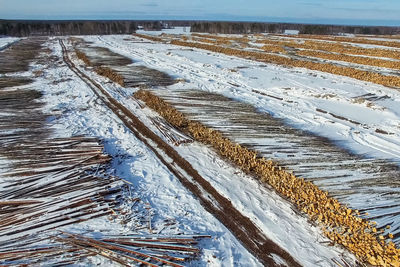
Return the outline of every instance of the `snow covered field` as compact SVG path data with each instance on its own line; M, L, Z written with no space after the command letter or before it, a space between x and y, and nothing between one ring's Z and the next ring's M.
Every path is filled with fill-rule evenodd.
M369 156L389 159L398 162L400 158L400 94L398 90L370 83L362 82L349 78L309 70L288 68L251 61L204 51L197 49L183 49L177 46L145 42L143 43L124 41L127 36L103 36L86 38L97 45L107 47L131 58L142 65L161 70L175 77L180 77L189 81L180 88L193 88L221 94L251 104L261 111L286 120L291 125L331 139L359 154L365 154ZM330 113L360 123L358 124L334 117ZM264 96L254 92L254 90L268 94L273 97ZM324 110L330 112L324 114L317 110ZM379 133L379 129L389 134Z
M215 153L201 145L195 144L178 147L178 151L188 159L199 172L205 178L226 197L231 200L238 209L253 220L267 235L284 248L303 265L310 266L318 263L324 266L333 266L332 259L340 259L344 254L347 260L351 262L351 256L338 248L333 248L325 245L326 240L318 228L308 226L307 219L299 217L292 209L290 205L274 193L264 188L257 182L249 177L239 178L234 185L229 182L232 176L238 176L237 170L225 164ZM186 227L194 228L198 231L198 224L204 224L200 228L213 236L220 231L222 236L217 235L214 239L216 243L214 247L218 256L214 259L207 255L203 255L203 262L211 261L210 265L216 264L227 265L252 266L257 263L253 257L247 258L249 254L227 233L222 234L221 228L214 229L219 224L209 217L200 218L206 212L191 204L190 220L185 214L185 218L180 217L188 211L182 211L182 206L186 207L184 195L187 195L171 174L165 174L159 169L153 169L161 163L143 161L144 158L133 156L135 160L122 163L114 167L119 176L126 177L133 174L133 178L127 178L136 184L148 194L156 198L152 203L155 210L160 210L179 221L183 220L187 223ZM108 139L117 139L118 148L123 150L117 153L111 145L106 145L107 152L115 156L120 153L132 155L132 143L137 144L131 138L127 138L126 128L116 126L110 128L108 119L98 118L94 114L82 118L82 111L75 111L76 115L60 120L64 127L73 129L72 134L83 134L82 129L90 125L90 133L95 136L99 135ZM156 115L148 110L142 110L129 96L134 90L116 89L114 85L107 85L108 92L134 112L137 116L162 137L161 133L148 120ZM66 103L67 99L61 98L55 91L47 103ZM179 200L180 205L178 209L169 205L174 198ZM71 104L83 97L73 97ZM116 127L123 131L124 135L116 131ZM62 87L59 91L70 93ZM86 105L87 101L83 100L82 106ZM99 132L94 129L107 129ZM97 78L104 84L105 80ZM70 110L81 110L77 107ZM209 250L206 243L205 251ZM238 190L234 188L240 188L245 190ZM80 86L75 85L81 91ZM92 41L89 36L88 41ZM77 123L77 127L72 126ZM112 134L108 132L112 129ZM231 237L227 240L227 235ZM124 94L120 95L121 90ZM168 176L160 179L159 177Z
M83 40L91 42L91 46L104 47L133 60L135 66L143 66L164 72L181 81L167 88L171 91L199 90L223 95L255 107L259 111L283 120L288 125L327 138L348 151L367 158L386 160L400 166L400 92L396 89L320 72L297 68L289 68L192 49L140 40L131 36L122 35L118 36L85 36ZM262 266L260 262L246 250L229 230L202 206L199 202L160 161L148 147L136 138L114 113L95 95L88 85L72 72L62 60L62 49L56 38L50 38L46 44L55 60L51 68L38 64L22 76L32 77L34 72L40 71L31 87L38 88L43 94L42 100L45 104L44 112L50 114L49 125L59 137L84 135L97 137L104 140L105 150L113 158L110 172L132 183L137 197L152 208L154 228L162 234L211 234L211 239L201 241L202 253L196 261L190 262L190 266ZM232 202L233 206L246 216L273 241L284 249L303 266L337 266L333 260L354 262L354 256L336 246L332 246L319 227L311 225L307 219L294 210L292 205L271 190L224 161L210 148L195 142L175 148L217 191ZM142 108L131 96L138 88L123 88L96 74L90 69L84 68L81 61L73 56L72 61L87 75L104 86L108 93L136 115L155 133L168 142L151 120L160 117L148 108ZM112 233L128 233L133 230L115 224L110 228L105 219L98 219L72 228L80 231L95 232L110 229ZM171 34L188 34L190 29L179 28L164 32ZM0 38L0 49L18 39ZM96 258L89 262L106 265L110 263ZM69 50L74 50L67 38L63 38ZM275 263L285 262L276 255Z

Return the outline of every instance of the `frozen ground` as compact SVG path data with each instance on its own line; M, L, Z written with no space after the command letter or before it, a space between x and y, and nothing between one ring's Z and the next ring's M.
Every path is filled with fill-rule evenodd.
M165 71L176 78L184 78L187 82L174 85L172 89L196 89L219 93L250 104L297 127L328 137L357 153L379 158L386 158L399 163L400 139L399 106L400 94L396 90L328 74L300 69L291 69L220 55L199 50L166 45L125 41L129 36L93 36L84 38L95 45L107 47L134 60L136 64ZM60 136L77 135L97 136L105 140L106 152L114 157L112 167L116 175L132 182L137 190L137 194L143 201L148 202L155 213L154 222L160 226L161 233L210 234L214 238L202 242L203 252L199 260L190 264L196 266L259 266L259 262L249 254L228 230L210 214L202 208L200 204L158 160L147 147L137 140L112 112L105 107L87 86L62 63L52 68L45 68L35 83L35 88L41 88L47 111L55 116L51 119L52 126ZM234 206L253 221L273 240L284 248L304 266L336 266L331 259L353 258L340 248L329 246L319 229L309 224L306 219L298 215L287 202L251 178L244 175L220 159L209 149L195 143L177 148L210 183L222 194L231 200ZM90 72L86 72L107 87L110 93L138 116L159 135L158 129L151 125L149 118L156 116L151 110L141 108L129 97L136 89L131 88L123 89ZM87 231L103 230L106 224L101 220L96 220L93 224L84 226ZM61 61L61 46L53 39L47 45ZM162 228L163 219L176 220L175 226ZM125 231L115 225L114 231ZM377 128L389 134L378 133ZM350 120L338 119L340 115ZM330 112L321 113L317 109ZM32 71L42 68L38 66ZM356 120L359 124L351 123Z
M169 88L177 90L197 89L222 94L226 96L249 104L261 111L283 120L288 124L300 129L328 138L341 147L357 155L370 159L390 161L399 166L400 161L400 107L399 103L400 95L398 89L390 88L345 77L297 68L289 68L256 62L195 49L147 42L143 45L135 39L132 43L117 36L89 37L97 46L104 46L133 59L136 63L164 71L177 78L184 78L186 82L177 84ZM340 180L318 181L321 188L334 189L334 195L344 198L344 202L357 209L372 209L367 216L373 220L377 220L379 226L391 225L393 234L399 235L399 221L394 216L397 205L397 192L394 196L387 192L398 191L398 175L379 178L379 174L371 180L368 173L355 169L351 172L356 175L357 179L341 186ZM321 171L317 165L316 171L309 178L325 177L328 173ZM358 182L365 188L357 194L351 192ZM349 197L345 192L339 193L340 188L351 193ZM378 169L378 165L370 165ZM341 176L338 172L332 174ZM364 197L362 191L367 193ZM364 179L365 183L360 183Z
M258 261L250 254L242 246L228 230L216 219L202 208L200 204L162 164L144 144L137 140L134 136L111 111L106 108L103 104L94 94L91 89L63 64L55 68L46 70L42 80L38 82L43 90L44 95L43 100L47 103L46 108L50 113L59 113L52 122L53 126L61 136L76 135L96 136L104 139L106 152L114 158L112 166L116 175L133 183L138 195L144 202L148 202L154 212L154 223L162 230L163 220L169 220L176 222L175 226L165 227L160 233L165 234L208 234L212 236L211 240L202 241L203 253L198 261L189 264L193 266L259 266ZM61 48L56 40L53 40L49 46L57 56L61 58ZM55 85L48 82L54 80L59 82ZM100 79L102 83L106 83L104 79Z
M213 235L212 240L202 242L204 253L199 260L191 265L228 266L254 266L259 265L258 261L245 250L225 227L204 210L201 206L167 169L161 165L152 153L130 133L112 113L103 106L88 87L81 81L63 64L55 68L46 70L42 82L47 86L42 86L47 110L59 113L52 122L59 133L63 135L83 135L97 136L105 139L106 151L114 157L113 166L117 175L134 183L140 197L148 201L154 210L159 221L163 218L169 218L177 221L177 229L165 229L165 232L203 233ZM241 174L218 158L212 151L198 144L179 147L179 152L183 154L203 176L225 196L232 200L235 207L248 216L272 239L286 249L304 266L334 266L331 258L338 259L343 257L352 258L342 250L327 245L326 240L318 229L309 225L306 219L295 213L290 205L252 179ZM136 103L129 96L135 89L129 89L120 95L122 89L89 72L89 74L102 83L110 92L150 126L149 117L155 116L151 111L139 109ZM57 56L61 56L61 49L54 39L49 46ZM239 177L234 183L230 182L233 176ZM45 80L58 81L50 84Z
M100 46L104 46L133 59L139 64L164 71L175 77L185 78L187 82L175 86L179 88L191 88L214 92L251 104L261 111L283 119L288 123L296 127L334 140L340 145L358 154L400 162L400 94L399 90L340 76L297 68L289 68L256 62L195 49L190 49L166 44L129 42L125 40L127 36L104 36L86 38ZM253 91L265 93L270 96L263 95ZM320 109L329 113L319 112Z
M18 41L21 38L11 37L0 37L0 51L4 49L6 47L14 42Z

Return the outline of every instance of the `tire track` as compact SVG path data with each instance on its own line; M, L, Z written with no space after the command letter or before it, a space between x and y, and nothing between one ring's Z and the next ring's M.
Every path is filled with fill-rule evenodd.
M220 194L192 167L190 163L180 156L174 149L148 128L130 111L113 98L103 87L77 68L69 59L67 50L61 39L60 44L62 48L64 61L71 70L91 88L107 107L111 109L132 132L138 139L144 143L171 172L179 179L181 183L195 195L206 210L212 214L231 231L247 250L251 253L263 264L269 266L282 266L273 260L274 254L284 259L289 266L300 266L300 264L287 252L267 237L250 219L239 212L232 204L229 199L225 198Z

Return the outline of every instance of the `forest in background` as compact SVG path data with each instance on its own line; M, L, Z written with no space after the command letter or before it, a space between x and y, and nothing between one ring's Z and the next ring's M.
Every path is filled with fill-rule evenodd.
M89 20L77 21L64 21L10 20L0 20L0 35L25 37L30 36L90 35L127 34L133 33L139 28L146 30L159 30L179 26L190 26L192 32L222 33L227 34L267 33L283 33L287 30L296 30L303 34L330 34L332 35L341 33L386 35L393 34L400 34L400 27L366 26L319 25L307 24L277 23L236 22L185 21L150 21L137 20L93 21Z
M311 34L330 35L334 35L342 33L357 34L391 35L400 33L400 27L370 26L355 26L333 25L300 24L286 23L267 23L245 22L195 22L191 24L191 31L196 32L219 33L230 34L265 33L283 33L287 30L297 30L301 34Z

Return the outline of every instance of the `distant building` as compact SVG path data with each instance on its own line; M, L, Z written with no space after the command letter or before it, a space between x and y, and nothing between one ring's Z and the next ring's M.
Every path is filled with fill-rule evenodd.
M295 35L299 34L299 30L287 30L287 28L284 32L284 34L289 35Z

